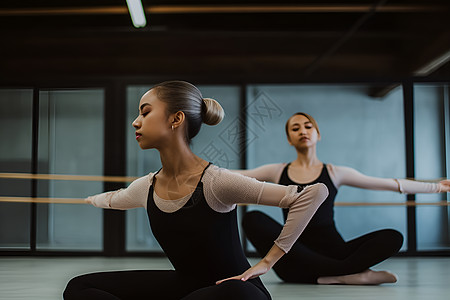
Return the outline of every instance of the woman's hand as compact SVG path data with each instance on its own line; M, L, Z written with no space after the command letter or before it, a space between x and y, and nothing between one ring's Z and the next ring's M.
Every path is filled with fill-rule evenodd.
M88 204L94 205L93 204L92 197L88 197L83 200Z
M255 265L240 275L239 275L221 280L217 281L216 284L219 284L225 281L230 280L239 280L246 281L264 274L268 272L273 266L285 253L275 244L269 251L266 256Z
M439 182L440 193L441 192L450 192L450 180L446 179L448 180L443 180Z
M264 274L270 270L271 266L266 262L263 260L259 261L256 265L250 268L246 271L240 275L239 275L221 280L217 281L216 284L219 284L225 281L230 280L239 280L246 281L249 279L255 278L259 276Z

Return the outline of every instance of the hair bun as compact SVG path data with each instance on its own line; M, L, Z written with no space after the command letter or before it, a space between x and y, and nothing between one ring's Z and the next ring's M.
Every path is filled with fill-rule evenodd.
M205 124L210 125L216 125L220 123L224 117L224 111L221 105L215 100L211 98L203 98L204 108L202 112L202 119Z

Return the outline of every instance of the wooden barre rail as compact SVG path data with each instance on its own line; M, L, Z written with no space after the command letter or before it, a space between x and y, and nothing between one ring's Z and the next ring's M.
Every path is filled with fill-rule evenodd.
M0 173L0 178L7 179L27 179L50 180L57 180L80 181L91 181L114 182L132 182L140 177L126 176L116 176L82 175L76 175L54 174L42 174L20 173ZM434 180L419 180L425 182L437 182L448 178L439 178ZM411 178L406 178L404 179L415 180L417 179Z
M336 202L334 206L409 206L450 206L450 202L445 201L433 202L421 202L408 201L404 202L346 202ZM53 198L39 197L35 198L31 197L0 197L0 202L26 203L57 203L64 204L86 204L83 198ZM239 206L246 206L246 204L243 204Z
M35 197L37 198L29 197L0 197L0 202L24 203L47 203L68 204L87 204L83 198L57 198Z
M140 177L114 176L102 176L80 175L49 174L12 173L0 173L0 178L7 179L26 179L49 180L89 181L112 182L131 182ZM84 204L86 203L83 198L57 198L35 197L0 197L0 202L29 203L50 203L73 204ZM335 206L425 206L423 205L432 206L450 206L450 202L444 201L436 202L420 203L411 201L410 201L396 203L392 202L336 202Z
M74 175L52 174L41 174L19 173L0 173L0 178L9 179L28 179L51 180L59 180L82 181L92 181L115 182L131 182L137 179L138 177L114 176L102 176L80 175Z

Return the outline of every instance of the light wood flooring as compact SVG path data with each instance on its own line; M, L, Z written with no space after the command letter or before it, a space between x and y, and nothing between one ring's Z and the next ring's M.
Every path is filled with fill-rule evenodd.
M272 270L262 277L274 300L301 299L305 300L310 299L319 300L330 299L337 300L341 299L388 300L439 300L450 299L450 257L438 258L428 257L424 258L396 257L390 259L375 267L375 269L385 269L395 272L399 277L399 281L395 284L386 284L378 286L352 286L332 285L328 286L304 284L284 284ZM136 269L167 269L171 267L166 258L120 258L86 257L65 258L57 257L0 257L0 300L7 300L31 299L40 300L62 299L62 292L69 279L79 274L98 271ZM257 259L250 259L251 263L255 263Z

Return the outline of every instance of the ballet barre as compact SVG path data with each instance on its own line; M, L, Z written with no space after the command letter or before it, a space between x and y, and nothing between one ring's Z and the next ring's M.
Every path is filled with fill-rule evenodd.
M89 175L77 175L55 174L42 174L20 173L0 173L0 178L7 179L26 179L49 180L57 180L80 181L89 181L112 182L132 182L140 177L128 176L111 176ZM447 178L440 178L433 180L419 180L425 182L434 182L444 180ZM404 179L415 180L414 178L406 178Z
M140 177L128 176L111 176L89 175L77 175L55 174L42 174L20 173L0 173L0 178L7 179L26 179L49 180L88 181L113 182L132 182ZM425 182L434 182L444 180L448 178L440 178L433 180L419 180ZM415 180L414 178L406 178L404 179Z
M77 175L50 174L41 174L19 173L0 173L0 178L9 179L26 179L49 180L58 180L81 181L89 181L112 182L131 182L137 179L139 177L119 176L111 176Z
M119 182L131 182L140 177L122 176L105 176L83 175L46 174L14 173L0 173L0 178L9 179L23 179L46 180L58 180L81 181ZM60 198L38 197L22 197L0 196L0 202L23 203L41 203L64 204L86 204L85 199L83 198ZM450 202L445 201L431 202L423 202L407 201L405 202L335 202L335 206L405 206L409 207L416 206L450 206ZM242 204L239 206L246 206L246 204Z
M114 182L131 182L137 179L139 177L113 176L105 176L83 175L75 175L53 174L41 174L19 173L0 173L0 178L7 179L22 179L45 180L57 180L80 181ZM21 203L42 203L65 204L86 204L84 198L59 198L37 197L0 197L0 202Z
M0 197L0 202L24 203L43 203L64 204L86 204L85 200L82 198L58 198L36 197L15 197L10 196L6 197Z
M84 198L58 198L36 197L12 197L10 196L6 197L0 196L0 202L23 203L41 203L64 204L87 204ZM407 201L405 202L335 202L335 206L353 207L358 206L405 206L409 207L414 206L450 206L450 202L445 201L431 202L421 202ZM238 206L249 206L246 204L241 204Z

